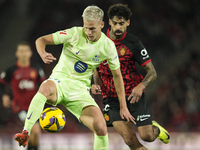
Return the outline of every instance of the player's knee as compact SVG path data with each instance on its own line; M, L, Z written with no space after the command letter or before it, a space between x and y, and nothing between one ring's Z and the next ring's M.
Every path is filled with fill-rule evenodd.
M102 122L98 121L94 124L94 129L97 135L100 136L105 136L107 133L107 127L105 122L101 121Z
M43 85L45 86L42 86L40 87L38 92L39 92L45 96L45 97L49 97L50 93L50 87Z
M155 135L154 137L153 133L146 132L145 134L141 134L140 136L142 140L147 142L151 142L155 140Z
M51 97L56 91L56 86L54 82L49 80L47 81L42 83L39 89L39 92L49 99L49 97Z

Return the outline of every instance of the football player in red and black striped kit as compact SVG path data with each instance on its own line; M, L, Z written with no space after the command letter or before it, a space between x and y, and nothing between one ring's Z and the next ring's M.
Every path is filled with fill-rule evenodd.
M138 129L139 134L142 140L149 142L154 141L157 137L164 143L169 143L170 139L169 133L155 121L152 121L152 118L145 94L144 90L150 83L156 79L157 74L147 51L139 39L126 31L127 27L130 23L130 18L132 14L130 10L127 5L119 4L114 4L109 8L108 13L109 23L110 27L105 34L114 42L117 49L121 67L120 67L122 74L124 83L126 99L127 99L127 106L130 112L135 119L136 125ZM120 104L115 90L111 72L106 61L104 61L95 72L93 76L94 82L91 88L92 94L98 94L102 92L103 99L103 103L105 106L103 110L104 116L108 127L114 127L118 133L122 136L125 142L130 148L132 150L148 150L138 140L136 136L134 131L133 122L128 122L120 117ZM136 62L146 70L146 74L144 78L136 69L135 63Z
M0 96L2 96L3 106L6 108L12 107L14 113L18 114L19 119L24 123L26 115L26 113L28 110L29 105L33 97L37 91L38 89L39 84L43 82L45 79L45 75L43 70L40 66L35 64L35 65L31 63L31 59L32 53L29 43L25 42L22 42L17 45L16 55L17 59L17 62L13 65L9 67L4 71L1 73L0 80ZM29 142L28 150L38 150L39 139L40 129L39 123L36 123L31 131L32 131L30 135ZM5 88L7 83L9 83L11 88L13 97L11 101L11 99L10 95L5 92Z

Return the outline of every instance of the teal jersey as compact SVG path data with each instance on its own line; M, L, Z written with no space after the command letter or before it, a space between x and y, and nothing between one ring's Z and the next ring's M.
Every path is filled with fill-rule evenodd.
M119 69L120 65L116 48L113 42L108 38L106 36L102 31L101 36L98 41L94 42L89 41L86 34L85 35L84 28L82 27L74 27L69 29L68 29L61 31L60 31L53 33L53 37L55 45L59 44L63 44L63 47L61 55L59 60L58 63L53 70L53 74L56 75L62 75L63 77L67 77L73 79L83 81L88 86L90 86L92 76L95 68L96 68L105 60L107 60L110 69L113 70Z

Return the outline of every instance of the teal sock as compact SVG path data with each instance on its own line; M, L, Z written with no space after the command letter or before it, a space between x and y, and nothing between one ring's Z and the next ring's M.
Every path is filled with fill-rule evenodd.
M39 118L44 108L45 103L47 100L47 98L42 94L38 92L37 92L35 96L33 98L29 106L29 107L26 119L25 121L24 130L28 130L27 131L29 134L30 136L30 132L32 128L35 123Z
M108 134L104 136L97 136L95 133L94 144L94 150L108 150Z

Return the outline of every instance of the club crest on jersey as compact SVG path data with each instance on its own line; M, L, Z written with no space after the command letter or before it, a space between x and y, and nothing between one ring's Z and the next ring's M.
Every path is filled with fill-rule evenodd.
M67 32L66 31L62 31L58 33L61 35L67 35Z
M126 51L125 52L125 48L122 48L120 51L121 56L124 56Z
M95 58L94 56L93 61L98 62L100 58L100 55L95 55Z
M37 75L35 71L31 71L30 73L30 77L33 79L36 78L36 74Z
M79 73L82 73L86 71L88 67L88 65L87 64L80 61L77 61L74 66L75 71Z
M107 113L105 113L104 116L105 120L108 121L109 121L109 117Z

